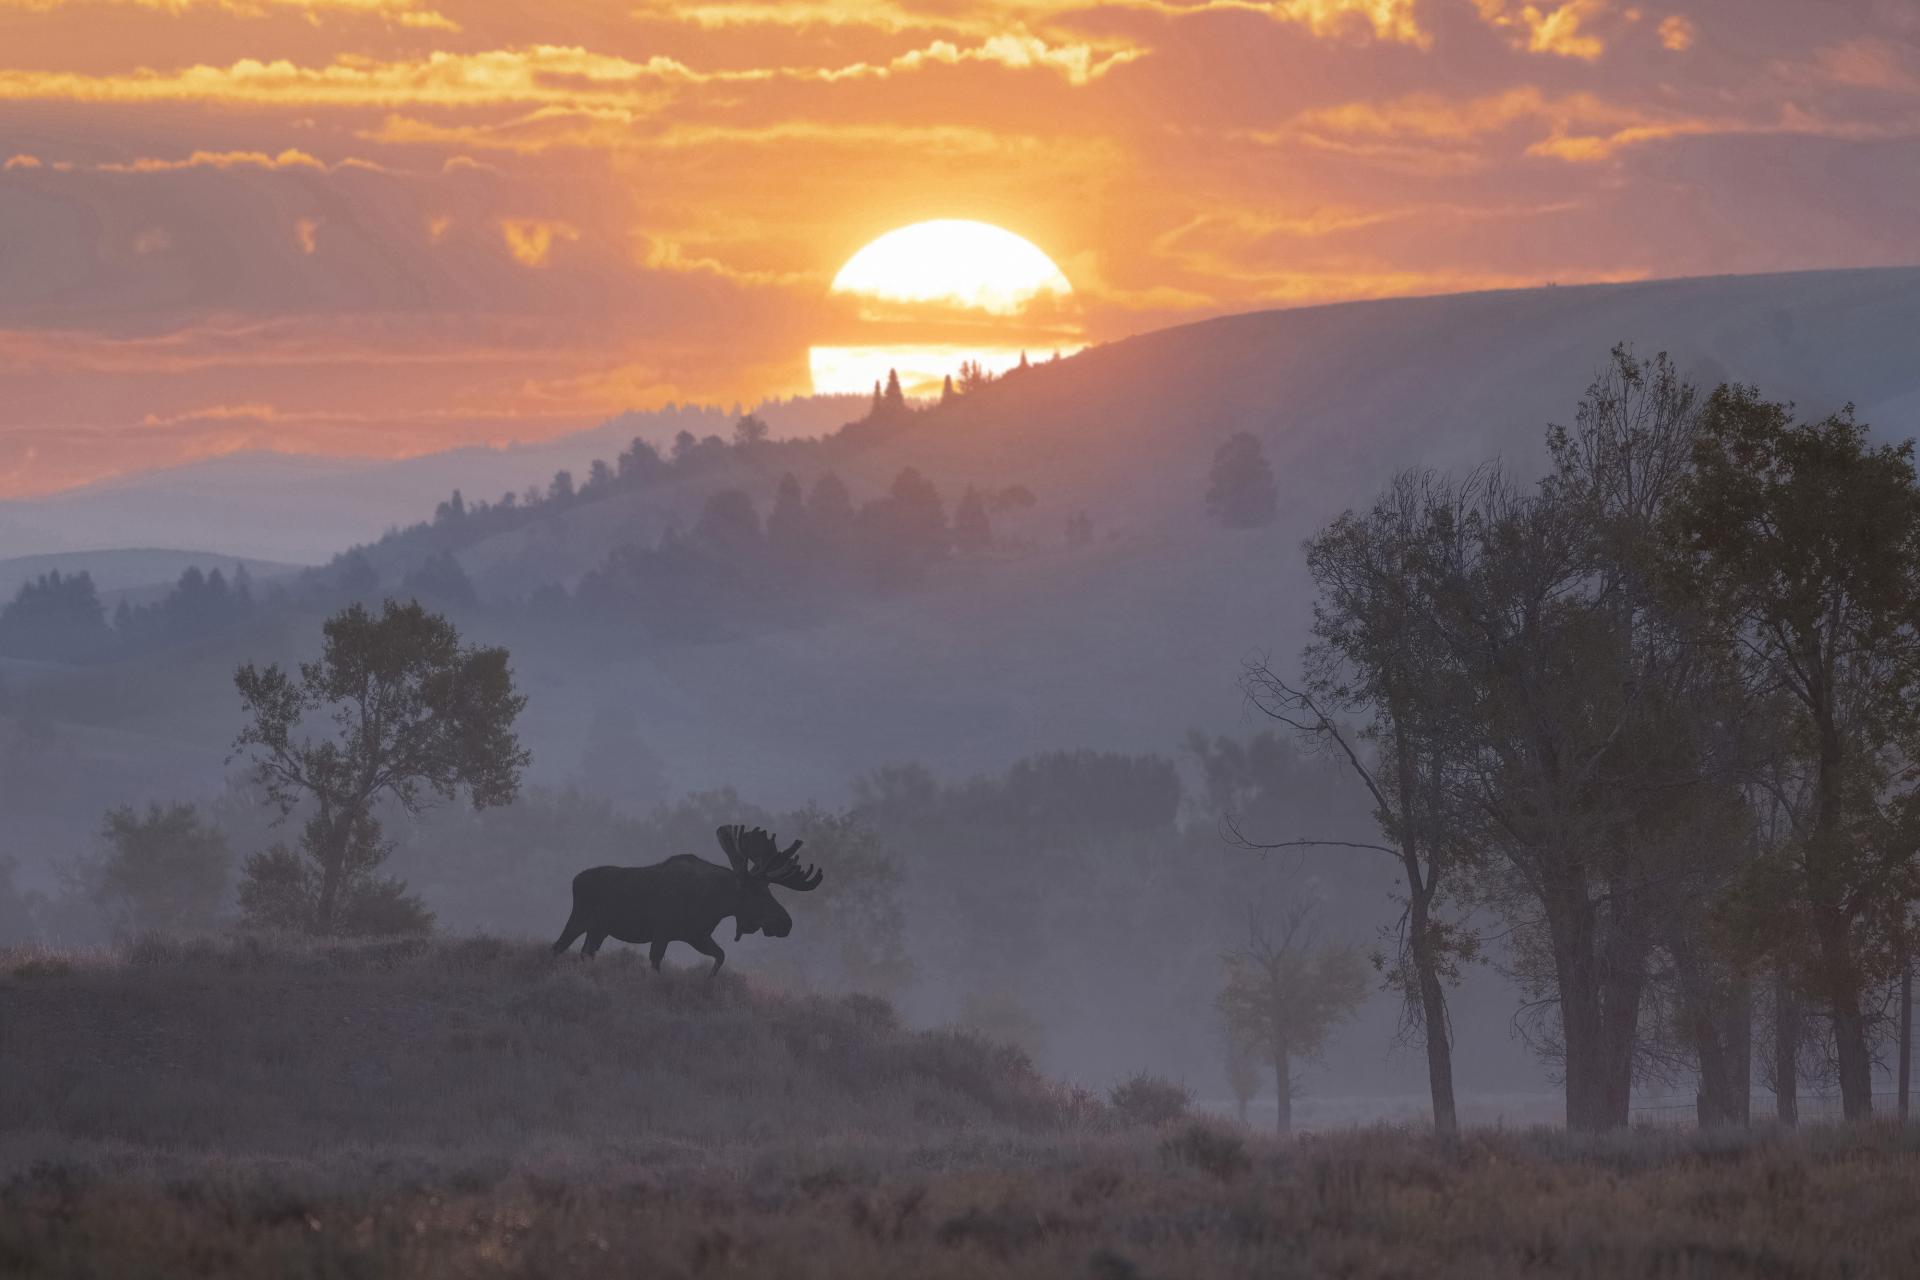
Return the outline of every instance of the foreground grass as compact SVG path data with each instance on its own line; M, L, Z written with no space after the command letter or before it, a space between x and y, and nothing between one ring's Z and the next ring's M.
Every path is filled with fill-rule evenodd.
M1896 1277L1920 1274L1920 1145L1894 1128L1724 1135L1637 1134L1590 1142L1550 1133L1476 1133L1452 1148L1392 1129L1283 1143L1205 1124L1122 1131L1100 1107L1040 1079L1016 1056L959 1036L901 1031L873 1001L798 1000L675 974L662 982L629 963L555 966L530 947L487 942L394 949L150 948L121 960L0 955L0 1275L677 1276L1723 1276Z

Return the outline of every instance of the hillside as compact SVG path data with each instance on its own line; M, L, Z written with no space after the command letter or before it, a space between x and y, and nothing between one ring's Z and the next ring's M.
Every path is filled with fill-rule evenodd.
M11 599L23 583L50 571L68 575L86 572L91 576L103 600L110 605L122 596L137 604L170 586L189 568L197 568L208 574L217 568L230 577L237 566L243 566L256 583L297 571L300 566L283 562L229 557L214 552L149 548L124 549L38 554L0 560L0 599Z
M1040 1077L1014 1052L951 1032L901 1032L879 1001L784 998L733 976L654 975L622 956L559 963L532 946L478 938L427 945L279 949L257 941L195 946L139 944L123 955L0 952L0 1267L15 1277L94 1275L461 1277L652 1275L791 1278L1340 1275L1354 1277L1877 1276L1907 1275L1920 1247L1910 1216L1920 1165L1911 1131L1868 1129L1609 1137L1480 1130L1451 1145L1384 1128L1286 1143L1215 1120L1126 1126L1110 1107Z

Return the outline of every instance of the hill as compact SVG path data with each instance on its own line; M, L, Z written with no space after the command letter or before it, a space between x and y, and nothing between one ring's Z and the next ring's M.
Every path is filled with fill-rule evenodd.
M194 567L208 573L218 568L231 577L236 567L243 567L257 584L296 571L302 566L283 562L229 557L212 552L148 548L124 548L111 550L38 554L0 560L0 600L11 599L23 583L51 571L70 576L84 571L90 575L102 597L109 604L124 595L134 603L144 603L152 595L172 586L184 571Z
M562 963L530 947L480 938L435 944L281 949L258 941L199 946L139 944L123 955L0 952L0 1267L10 1276L120 1275L434 1277L673 1275L786 1278L1322 1275L1471 1277L1669 1275L1833 1277L1906 1274L1920 1244L1910 1217L1920 1166L1914 1136L1891 1128L1613 1137L1483 1131L1448 1146L1390 1129L1284 1143L1217 1121L1124 1128L1109 1108L1038 1077L1016 1052L951 1032L901 1032L878 1001L783 997L736 978L650 973L617 957Z

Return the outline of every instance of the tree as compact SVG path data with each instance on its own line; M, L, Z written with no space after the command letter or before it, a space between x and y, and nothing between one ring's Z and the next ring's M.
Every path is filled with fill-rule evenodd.
M1911 443L1875 445L1850 408L1817 423L1796 422L1790 405L1768 402L1752 387L1723 387L1711 398L1693 454L1693 468L1671 518L1683 590L1702 600L1753 687L1778 693L1791 718L1787 736L1809 785L1791 840L1756 862L1739 895L1742 932L1754 949L1782 956L1830 1018L1844 1112L1850 1120L1870 1116L1872 1071L1867 993L1897 972L1910 905L1920 894L1913 857L1916 806L1911 763L1920 741L1920 501Z
M956 393L953 376L949 374L944 377L940 403L944 405L949 404L954 400Z
M733 446L740 449L751 449L765 442L769 435L769 425L755 415L745 414L735 424L733 434Z
M1459 965L1477 956L1477 937L1447 917L1446 905L1461 894L1457 873L1474 858L1475 839L1457 798L1466 693L1441 636L1428 623L1431 594L1457 560L1466 529L1461 492L1428 472L1403 472L1366 514L1346 513L1307 543L1307 565L1316 585L1314 640L1304 655L1305 677L1291 681L1260 661L1249 667L1242 684L1259 710L1330 750L1365 789L1385 845L1351 844L1303 835L1258 848L1337 846L1368 848L1397 859L1405 890L1394 955L1381 965L1404 998L1405 1028L1424 1042L1435 1131L1450 1138L1458 1130L1446 988L1459 980ZM1356 739L1333 718L1352 714L1362 718Z
M984 389L995 380L995 376L977 360L962 361L960 368L957 390L961 396L969 395Z
M470 579L458 560L451 552L444 551L432 556L404 576L401 591L410 596L444 606L471 608L478 604L477 594Z
M692 533L696 541L730 559L746 559L755 555L764 547L760 517L751 497L746 491L736 488L717 491L708 497Z
M811 521L798 479L792 472L786 472L777 486L775 500L766 522L766 536L769 546L777 553L796 560L813 550L809 545L812 529Z
M1277 1131L1285 1133L1291 1130L1293 1089L1291 1064L1315 1056L1334 1027L1351 1015L1365 999L1368 985L1367 968L1359 952L1351 947L1316 945L1309 908L1295 908L1276 931L1268 929L1257 918L1250 922L1248 944L1223 956L1227 982L1215 1000L1228 1035L1266 1057L1274 1072L1277 1101Z
M586 488L598 490L606 487L614 480L615 474L612 467L604 459L595 458L590 465Z
M547 492L547 501L555 503L567 503L575 497L575 487L571 470L561 469L555 473Z
M905 412L907 407L902 387L896 370L890 367L885 389L883 402L886 412L897 415Z
M931 566L951 553L951 537L940 496L934 484L915 468L907 467L899 473L886 497L867 503L861 510L859 522L866 566L882 589L898 588L919 581Z
M215 924L225 899L231 857L225 835L210 822L204 822L193 804L150 804L145 813L123 806L106 812L102 834L107 853L86 875L91 898L104 910L117 934L151 931L173 933L208 929Z
M89 657L103 649L112 637L93 581L88 571L63 575L57 569L24 583L10 603L0 610L0 654L28 659L69 661Z
M1272 523L1276 515L1278 494L1274 476L1259 439L1248 432L1239 432L1228 438L1216 451L1210 472L1206 503L1209 514L1225 527L1236 529L1263 527Z
M977 555L992 549L993 534L985 503L978 490L969 484L955 509L953 524L953 543L958 552L967 555Z
M275 666L242 665L234 676L248 722L234 742L235 754L247 756L268 798L286 816L304 802L309 811L302 844L319 878L308 930L322 934L337 932L342 895L365 877L368 852L381 847L372 805L385 796L412 813L434 796L450 801L464 791L475 809L512 801L529 757L512 730L526 699L516 692L505 649L463 646L453 624L417 604L387 601L378 617L356 603L325 622L322 658L301 664L297 677ZM301 733L309 718L324 715L332 731L317 738Z
M630 483L646 483L658 476L666 468L655 446L636 436L617 458L617 474L619 478Z

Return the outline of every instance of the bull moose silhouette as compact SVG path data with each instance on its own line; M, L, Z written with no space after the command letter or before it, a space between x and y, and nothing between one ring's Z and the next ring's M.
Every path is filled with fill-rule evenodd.
M755 931L782 938L792 931L793 919L771 894L772 885L808 892L819 886L824 873L811 866L802 869L795 856L803 842L798 839L782 851L768 830L733 824L718 827L715 835L728 860L727 868L692 855L679 855L645 867L602 866L580 872L572 881L573 909L552 951L559 956L584 934L583 956L592 958L607 937L631 944L650 943L649 962L657 972L670 942L681 941L714 960L709 976L718 974L726 954L711 935L725 917L736 919L735 941Z

